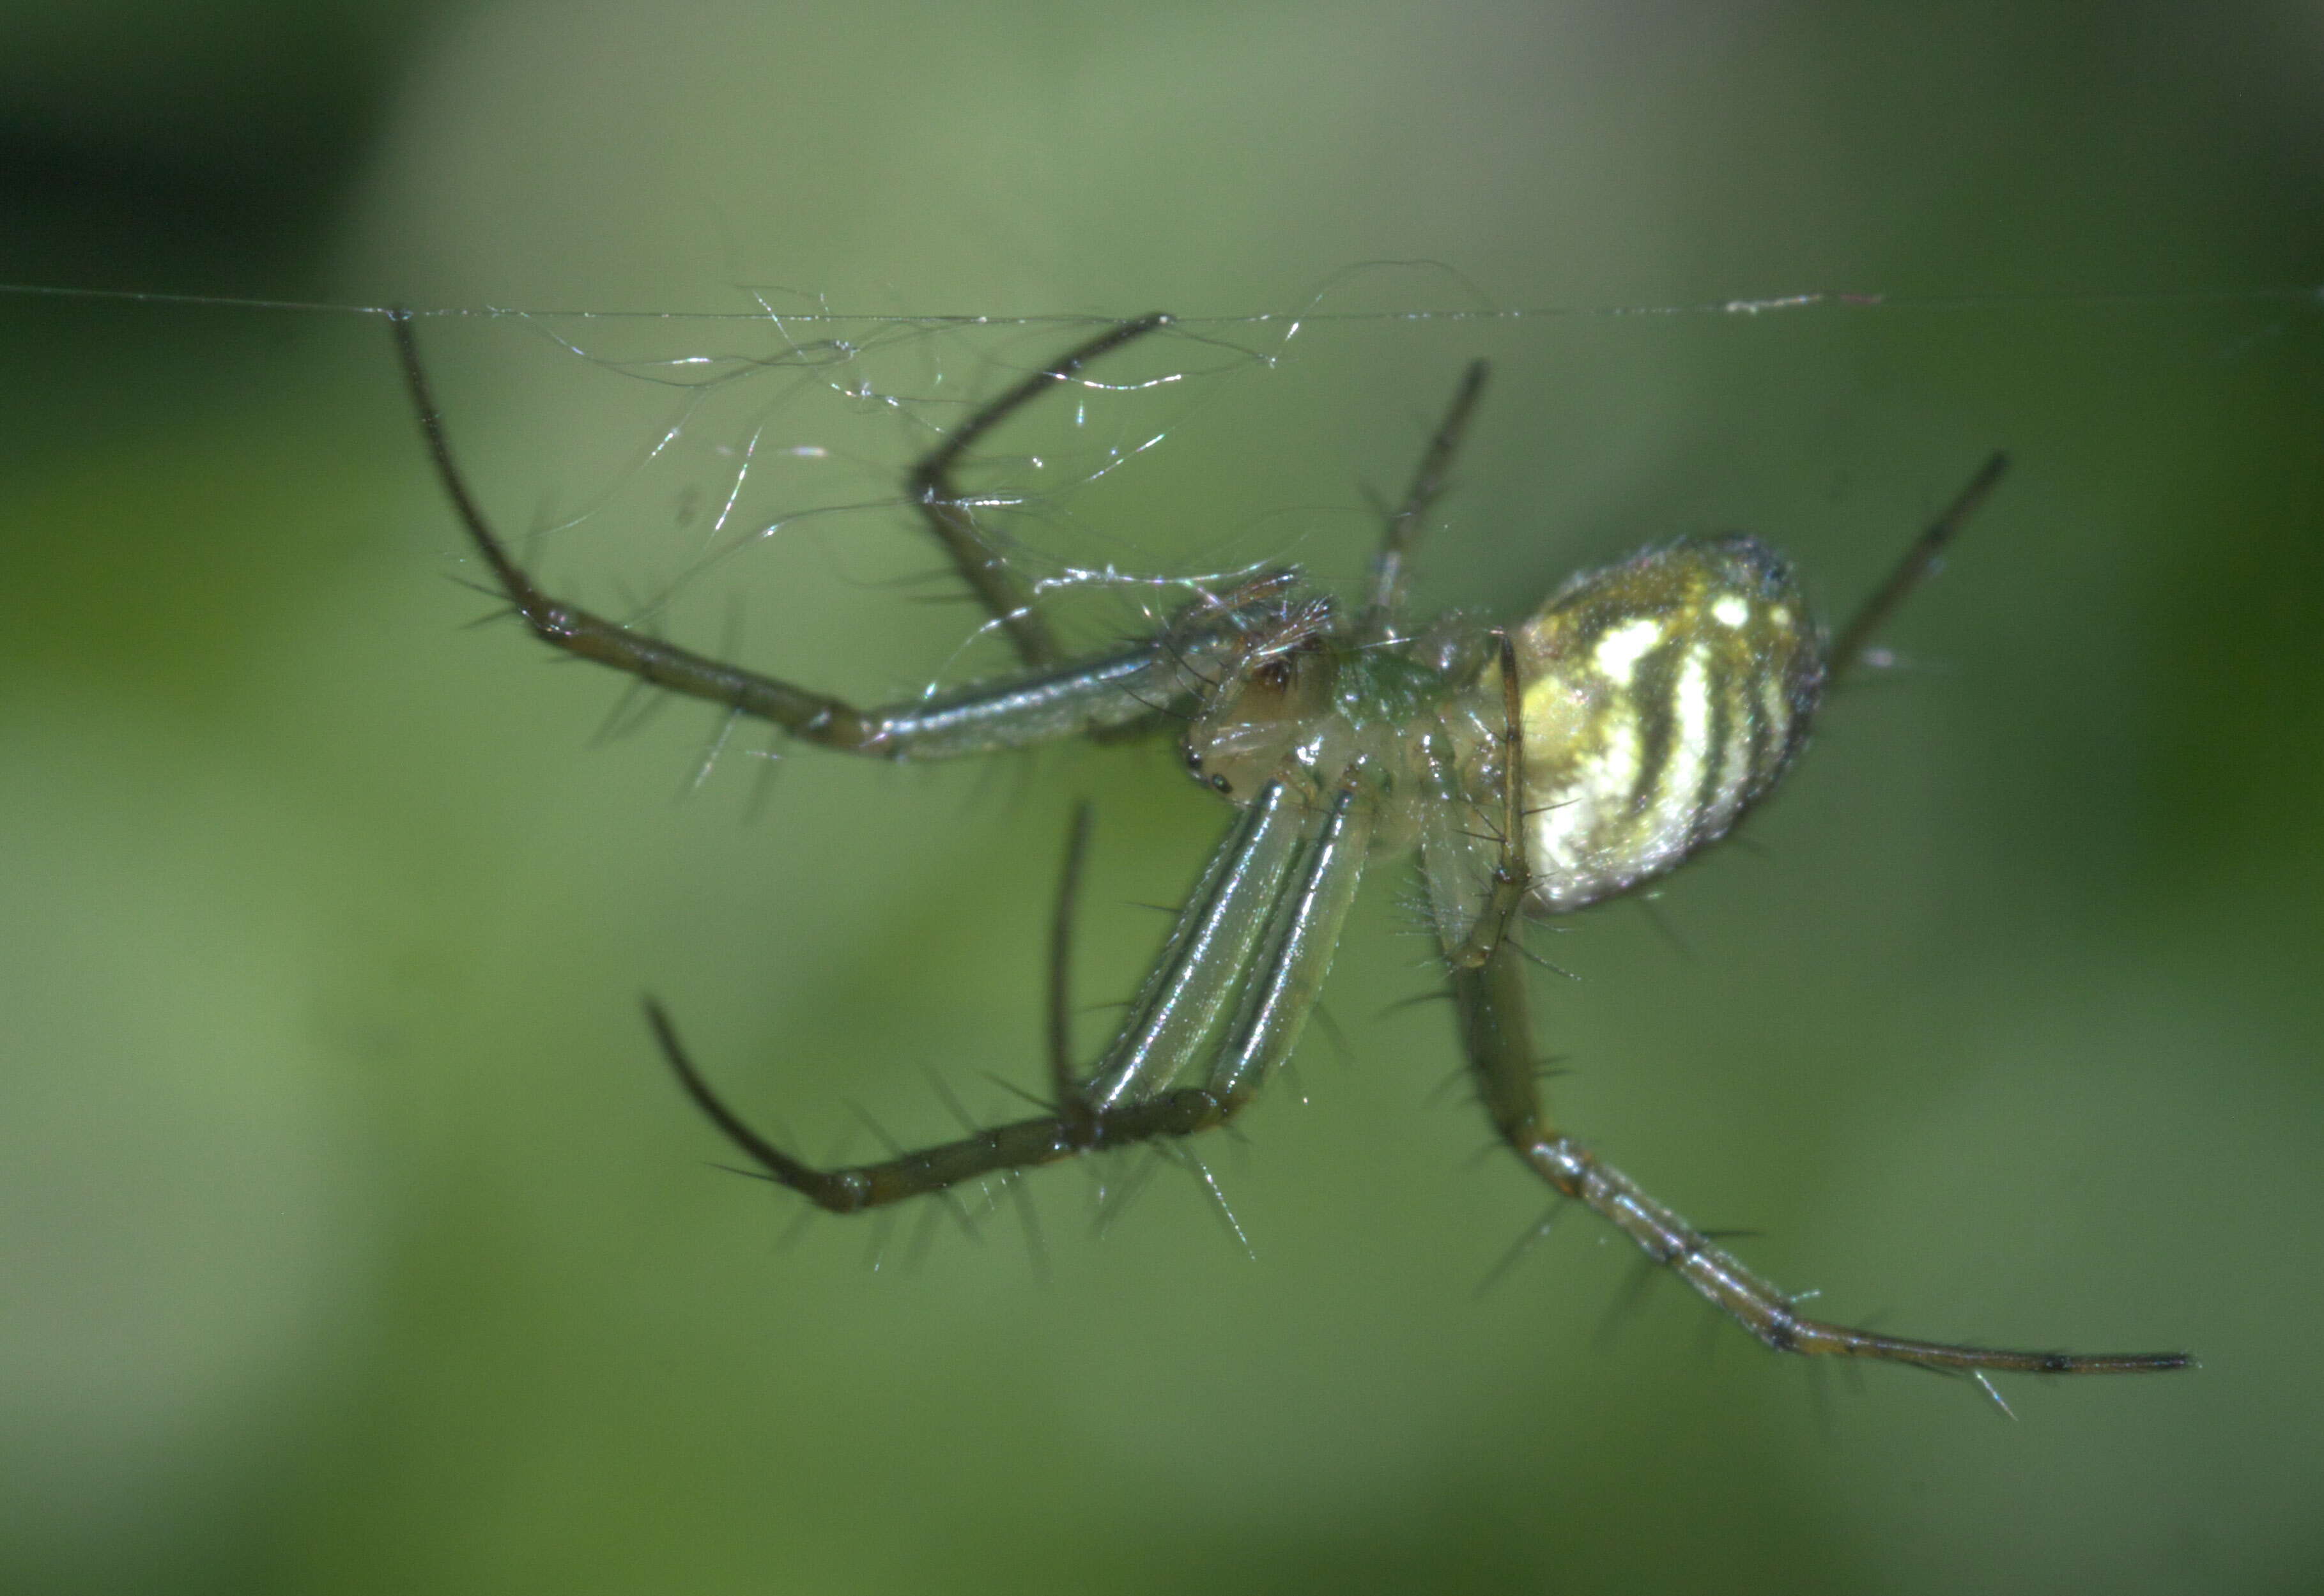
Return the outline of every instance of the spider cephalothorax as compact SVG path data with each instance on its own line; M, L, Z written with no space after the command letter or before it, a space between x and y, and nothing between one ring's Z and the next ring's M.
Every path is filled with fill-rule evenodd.
M1074 1056L1065 976L1087 811L1074 827L1052 946L1047 1112L874 1164L818 1170L763 1139L713 1093L658 1005L647 1005L652 1029L687 1094L771 1180L835 1213L853 1213L1088 1153L1224 1126L1296 1047L1370 856L1417 847L1430 912L1476 1093L1502 1140L1556 1192L1587 1204L1772 1348L1894 1361L1987 1381L1988 1372L2131 1372L2185 1367L2184 1354L2076 1354L2001 1351L1910 1340L1820 1322L1551 1121L1543 1103L1518 928L1524 916L1563 912L1632 890L1726 834L1800 752L1826 681L1845 673L2001 475L1997 456L1922 537L1836 641L1819 631L1784 562L1745 536L1683 540L1571 578L1522 623L1501 628L1456 615L1417 625L1406 616L1406 561L1482 388L1484 366L1472 365L1386 532L1365 606L1349 612L1285 568L1195 600L1147 640L1092 659L1066 660L951 476L965 452L1016 411L1169 319L1157 315L1113 326L997 395L909 472L907 487L927 528L1023 661L1015 677L872 709L705 657L561 602L542 591L491 530L456 470L406 315L392 322L425 437L460 520L516 612L547 642L839 751L890 759L948 758L1175 725L1187 770L1238 808L1116 1033L1092 1066Z

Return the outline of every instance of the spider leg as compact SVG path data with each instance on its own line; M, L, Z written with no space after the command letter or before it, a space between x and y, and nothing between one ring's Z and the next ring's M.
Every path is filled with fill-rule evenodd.
M1923 530L1900 558L1878 589L1863 604L1829 647L1826 662L1827 682L1835 682L1863 660L1872 637L1915 588L1934 571L1947 548L2006 474L2009 462L2005 452L1992 455L1944 511Z
M684 1091L731 1142L775 1180L833 1213L858 1213L991 1175L1226 1126L1249 1104L1269 1073L1290 1056L1323 984L1363 870L1371 814L1359 799L1360 770L1321 808L1301 805L1282 782L1269 785L1217 849L1115 1041L1087 1082L1064 1079L1065 1100L1056 1111L870 1164L824 1170L807 1166L759 1135L717 1096L684 1050L664 1010L648 999L647 1018ZM1167 1087L1180 1066L1207 1058L1201 1084Z
M1100 1113L1145 1095L1176 1076L1208 1048L1263 948L1268 906L1279 900L1306 831L1302 807L1286 785L1277 781L1240 814L1227 843L1215 852L1118 1031L1079 1094L1093 1112Z
M537 637L561 650L631 674L647 684L726 706L733 713L770 722L797 738L844 752L894 759L948 758L1015 748L1146 723L1157 706L1190 703L1239 654L1239 626L1286 578L1275 572L1190 610L1177 623L1137 647L1070 665L1056 663L1044 643L1041 668L1022 676L890 706L860 708L839 698L711 659L563 601L540 587L492 529L454 459L446 426L421 361L410 314L396 310L388 317L415 411L440 483L472 542L512 606ZM915 475L932 492L947 487L949 468L961 449L1047 383L1064 380L1083 362L1163 324L1150 317L1092 341L982 411ZM965 510L953 500L923 499L933 525L968 527ZM989 569L993 582L1007 580L996 559L981 552L970 562L965 543L949 542L966 572Z
M1480 964L1508 936L1533 882L1524 854L1524 734L1521 690L1513 641L1505 628L1491 632L1500 711L1498 726L1485 734L1489 753L1472 769L1463 769L1462 747L1484 728L1457 725L1454 717L1469 713L1463 707L1443 712L1418 741L1417 777L1424 798L1418 827L1423 884L1441 952L1451 966L1467 969ZM1497 796L1491 808L1476 795L1480 788ZM1496 685L1489 674L1484 682L1489 691Z
M1361 628L1362 636L1380 640L1391 635L1404 606L1408 579L1406 564L1429 511L1446 486L1449 472L1489 373L1489 362L1480 359L1471 362L1452 401L1424 454L1403 502L1388 518L1382 544L1375 558L1371 595Z
M1072 1045L1071 966L1074 923L1081 877L1093 826L1093 807L1085 798L1077 804L1072 819L1052 922L1047 1010L1051 1099L1064 1112L1081 1102Z
M1524 742L1519 680L1513 642L1506 629L1496 632L1502 717L1496 756L1500 803L1495 827L1494 859L1473 914L1464 902L1456 915L1439 913L1438 930L1447 961L1455 968L1475 968L1512 936L1512 927L1533 882L1525 860L1522 832ZM1440 747L1431 746L1427 766L1434 800L1427 825L1441 859L1450 847L1455 854L1474 855L1476 840L1464 834L1470 806L1458 796L1457 784L1446 769ZM1456 937L1465 916L1466 931Z
M1038 670L1056 665L1062 658L1048 628L1033 608L1004 556L974 521L973 501L952 479L955 466L986 434L1045 393L1075 380L1086 364L1171 324L1171 316L1157 312L1116 325L1070 350L988 401L912 467L907 477L907 492L970 589L1008 635L1025 666Z
M1504 1141L1554 1189L1587 1205L1628 1236L1647 1258L1667 1268L1772 1349L1806 1355L1883 1361L1979 1379L1992 1372L2074 1374L2159 1371L2190 1367L2191 1357L2181 1352L2083 1354L1980 1348L1895 1337L1815 1320L1797 1313L1794 1299L1749 1270L1705 1234L1548 1121L1536 1084L1524 967L1512 940L1504 940L1481 965L1451 972L1465 1046L1487 1112Z

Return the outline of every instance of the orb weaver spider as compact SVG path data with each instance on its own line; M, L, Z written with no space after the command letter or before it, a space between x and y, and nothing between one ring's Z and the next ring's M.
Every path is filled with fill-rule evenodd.
M492 530L456 465L406 312L391 321L421 431L453 509L514 611L547 643L835 751L896 761L953 758L1176 726L1187 770L1237 808L1110 1045L1087 1071L1071 1056L1066 982L1074 891L1088 832L1085 807L1073 826L1051 947L1047 1112L867 1165L816 1169L753 1130L711 1089L659 1003L646 1001L649 1026L685 1093L764 1176L835 1213L851 1214L1080 1156L1228 1126L1296 1047L1370 857L1415 850L1471 1075L1497 1136L1558 1195L1588 1206L1771 1349L1811 1356L1882 1361L1973 1378L2006 1413L1989 1373L2136 1373L2187 1368L2188 1354L2007 1351L1914 1340L1821 1322L1554 1122L1544 1108L1517 926L1522 917L1566 913L1636 890L1727 834L1799 753L1825 687L1863 661L1877 629L1926 575L2006 469L1997 454L1915 541L1850 623L1827 641L1782 558L1744 535L1686 539L1572 577L1520 625L1491 628L1454 614L1421 625L1406 617L1407 561L1485 385L1486 364L1471 364L1385 532L1363 608L1350 615L1284 567L1196 597L1146 641L1096 658L1067 659L953 479L955 467L993 429L1099 360L1171 323L1158 314L1110 327L993 397L908 473L906 493L959 576L1016 650L1019 673L911 702L868 708L695 653L566 603L541 590Z

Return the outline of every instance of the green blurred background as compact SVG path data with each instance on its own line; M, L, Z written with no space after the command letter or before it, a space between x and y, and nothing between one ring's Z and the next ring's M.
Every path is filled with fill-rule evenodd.
M1297 1070L1211 1158L1257 1251L1248 1259L1169 1169L1099 1239L1083 1172L1036 1179L1045 1268L1005 1206L979 1230L817 1222L779 1248L795 1204L706 1167L724 1151L658 1070L635 1006L650 987L740 1104L820 1154L865 1112L908 1141L950 1131L929 1068L985 1113L1037 1075L1041 925L1071 800L1101 805L1085 957L1093 999L1126 987L1221 817L1159 750L1067 751L971 770L729 755L685 801L715 719L686 706L601 740L619 686L488 625L371 317L0 296L5 584L0 584L0 1584L23 1592L1533 1590L2313 1590L2324 1567L2324 28L2312 6L1540 6L144 5L0 12L0 281L370 305L992 315L988 328L787 321L789 337L862 345L750 368L613 364L782 350L772 322L431 319L423 330L483 495L565 586L612 605L684 577L677 634L867 697L974 670L963 611L934 608L891 474L969 396L1075 335L1007 318L1170 309L1204 320L1123 359L1121 377L1186 376L1033 421L986 481L1027 494L1028 560L1168 572L1291 555L1345 581L1464 359L1494 356L1496 384L1425 570L1426 601L1515 614L1564 571L1657 537L1741 525L1780 540L1836 610L1995 446L2020 466L1944 577L1895 629L1909 668L1845 697L1749 844L1558 933L1537 1001L1565 1117L1621 1165L1840 1317L1929 1335L2093 1349L2191 1346L2203 1369L2166 1380L2013 1383L2014 1425L1961 1387L1894 1370L1826 1379L1755 1347L1577 1216L1480 1294L1544 1195L1484 1146L1441 1010L1391 1007L1430 983L1398 871L1381 869ZM1888 299L1786 312L1398 319L1365 312L1692 305L1823 289ZM733 526L781 524L733 558L710 525L753 434L763 441ZM1083 636L1135 623L1135 589L1069 594ZM1100 477L1105 447L1164 441Z

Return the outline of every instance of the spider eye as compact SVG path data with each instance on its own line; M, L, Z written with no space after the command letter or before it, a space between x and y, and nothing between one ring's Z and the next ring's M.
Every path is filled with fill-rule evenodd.
M1230 794L1231 790L1231 783L1222 774L1209 778L1209 784L1216 790L1223 795ZM1199 759L1195 761L1199 765Z

